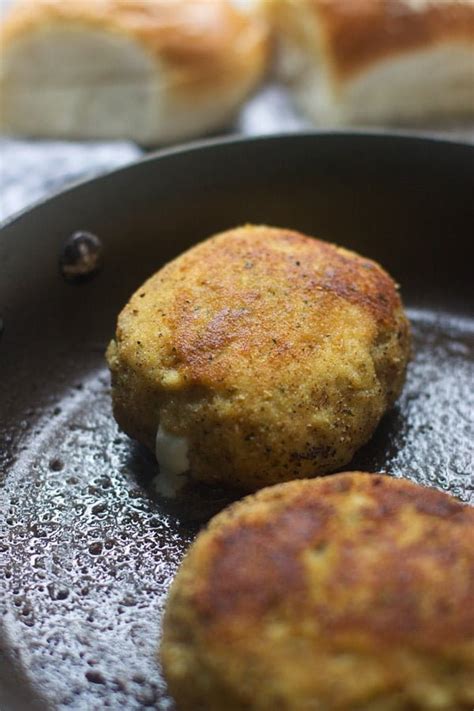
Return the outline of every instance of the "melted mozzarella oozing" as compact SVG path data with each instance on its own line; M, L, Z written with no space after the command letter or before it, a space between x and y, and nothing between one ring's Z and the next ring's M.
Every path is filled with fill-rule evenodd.
M188 448L187 438L174 435L166 431L160 424L157 433L155 447L156 458L159 464L160 472L155 484L156 490L162 495L169 498L173 498L186 482L183 476L189 469Z

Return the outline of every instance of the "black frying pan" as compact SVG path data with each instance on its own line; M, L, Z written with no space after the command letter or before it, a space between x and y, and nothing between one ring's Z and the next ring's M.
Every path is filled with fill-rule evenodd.
M0 465L2 480L0 491L0 707L4 709L114 709L171 708L155 657L162 605L172 575L201 520L225 503L220 492L190 492L189 500L169 506L154 497L149 483L156 469L151 457L118 432L111 415L108 376L102 356L120 308L140 282L170 258L211 233L245 222L269 223L299 229L357 250L381 262L400 282L414 328L414 357L402 398L352 465L367 470L386 471L446 490L472 503L474 496L472 456L474 395L472 292L474 253L474 146L399 136L354 134L314 134L217 142L163 153L99 179L84 183L34 208L6 225L0 235L0 317L4 323L0 344ZM93 280L79 284L66 282L58 266L65 240L78 229L96 233L104 247L104 268Z

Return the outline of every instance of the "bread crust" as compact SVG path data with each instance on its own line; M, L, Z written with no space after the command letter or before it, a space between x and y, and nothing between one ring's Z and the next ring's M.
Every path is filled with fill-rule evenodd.
M261 75L268 55L268 39L266 27L256 16L251 17L237 10L226 0L127 0L26 0L15 5L3 26L1 37L3 52L31 33L67 26L90 28L123 35L134 41L166 67L168 91L176 94L214 90L249 73L255 79Z
M333 81L342 83L383 60L414 51L434 48L440 45L457 43L474 45L474 2L469 0L270 0L263 7L276 25L279 32L290 35L298 41L304 43L308 52L319 51L328 65ZM321 46L316 51L315 42Z
M71 139L130 139L146 145L173 142L205 134L228 123L248 94L263 76L269 55L269 39L266 25L254 12L244 13L234 8L228 0L26 0L13 7L0 32L3 57L0 69L1 130L8 134Z

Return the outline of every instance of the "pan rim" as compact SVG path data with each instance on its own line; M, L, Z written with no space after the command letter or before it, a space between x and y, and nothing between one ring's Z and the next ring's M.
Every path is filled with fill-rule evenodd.
M392 151L398 147L409 153L410 149L433 151L433 161L439 153L445 152L461 159L465 155L474 157L474 143L453 140L438 136L418 135L403 131L390 132L369 130L345 131L318 131L296 132L245 137L237 135L203 140L172 147L159 149L125 165L98 175L80 179L53 193L40 199L7 219L4 224L0 224L0 245L3 232L7 240L7 231L1 228L12 226L13 231L23 231L28 219L34 219L46 207L50 206L54 209L59 209L65 197L69 196L81 204L86 195L78 191L89 186L93 195L105 186L118 187L117 176L139 177L146 180L146 169L143 173L142 163L154 171L172 165L175 158L189 156L190 160L199 160L209 155L209 151L216 149L213 155L221 161L223 148L234 146L239 147L249 156L261 149L266 145L272 150L278 150L279 145L291 150L293 146L313 146L315 158L319 149L328 150L353 146L355 150L372 148L375 152ZM2 244L11 246L12 251L16 249L11 243L6 241ZM159 162L163 159L170 163Z
M211 148L216 148L234 145L242 145L286 141L298 141L319 138L326 139L343 138L349 140L367 139L377 141L384 140L388 141L395 140L408 144L440 145L468 149L474 153L474 141L466 138L450 137L435 131L421 133L406 129L362 128L346 129L316 129L301 131L288 131L268 134L248 135L235 133L231 135L200 139L154 150L137 159L97 175L83 177L73 181L65 187L55 190L0 221L0 240L4 232L4 228L13 226L23 218L36 210L81 188L96 182L107 180L124 173L132 168L163 159L180 156L186 153L191 154Z

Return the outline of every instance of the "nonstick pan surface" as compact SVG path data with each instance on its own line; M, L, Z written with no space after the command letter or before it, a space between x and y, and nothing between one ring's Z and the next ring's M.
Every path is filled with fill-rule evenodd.
M140 282L176 254L214 232L246 222L274 224L299 229L356 250L381 262L399 280L413 326L414 353L403 395L350 467L387 472L445 490L473 504L474 321L472 312L474 248L474 146L395 135L314 134L215 142L160 154L102 178L84 183L38 206L6 225L0 233L0 621L0 706L2 711L40 709L172 709L155 655L159 639L160 617L167 589L182 556L202 522L224 505L229 495L217 490L195 488L171 504L153 494L154 458L118 431L111 414L108 374L104 364L104 349L113 332L117 313ZM66 281L58 266L65 242L78 229L94 233L103 242L104 266L94 279L81 283Z

